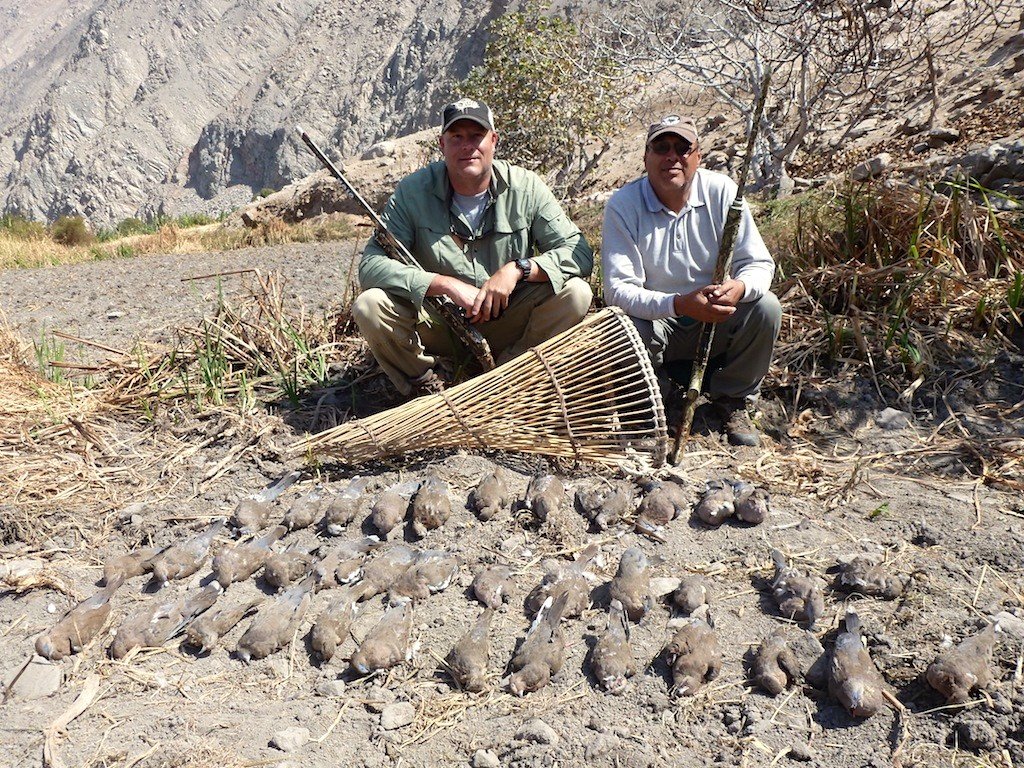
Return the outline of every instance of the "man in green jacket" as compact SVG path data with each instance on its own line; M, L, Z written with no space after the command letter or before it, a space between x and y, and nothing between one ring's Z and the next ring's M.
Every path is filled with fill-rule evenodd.
M439 144L444 160L432 163L401 180L381 215L389 231L407 246L423 269L407 266L389 258L372 237L365 249L358 269L362 292L353 306L353 316L377 361L403 395L420 395L442 390L443 382L435 369L439 358L456 355L459 344L441 320L423 307L424 297L447 295L479 329L500 364L581 321L590 306L593 294L586 279L593 270L593 253L579 229L571 222L543 181L533 172L494 158L498 140L491 110L482 102L463 98L445 107Z

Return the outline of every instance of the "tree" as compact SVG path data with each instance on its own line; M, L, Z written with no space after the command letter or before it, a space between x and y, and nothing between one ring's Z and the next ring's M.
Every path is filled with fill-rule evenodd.
M843 137L872 110L909 103L923 92L938 99L936 81L944 64L994 29L1009 24L1016 6L1006 0L792 0L625 0L593 26L602 41L600 54L649 77L668 72L684 83L712 91L745 118L749 132L754 100L766 71L772 70L772 85L761 126L761 139L752 167L760 184L783 180L798 151L809 146L821 147L820 139L827 133ZM937 103L933 103L927 122L935 121Z
M462 94L485 101L495 109L503 156L546 176L555 193L576 194L609 146L609 138L622 123L623 80L621 67L601 52L567 19L547 13L547 5L529 1L520 12L508 13L491 22L483 63L472 70L461 85Z

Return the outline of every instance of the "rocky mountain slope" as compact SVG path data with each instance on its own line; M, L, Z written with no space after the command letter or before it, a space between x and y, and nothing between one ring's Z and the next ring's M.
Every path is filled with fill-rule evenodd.
M425 127L450 93L451 83L463 76L482 54L482 28L504 9L504 2L462 3L360 0L183 0L173 6L135 0L48 0L30 5L0 1L0 171L0 209L40 219L75 213L88 217L94 225L113 223L125 217L186 209L199 198L230 209L264 187L276 187L313 169L314 162L288 129L298 120L319 130L343 155L359 151L383 137Z

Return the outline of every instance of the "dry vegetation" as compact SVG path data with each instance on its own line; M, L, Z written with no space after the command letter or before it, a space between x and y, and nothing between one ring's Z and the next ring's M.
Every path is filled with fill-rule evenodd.
M98 236L88 232L83 235L69 238L34 222L13 221L8 217L0 221L0 269L52 266L115 258L129 258L154 253L197 253L238 249L256 246L341 239L352 236L352 229L346 216L323 216L317 221L288 224L278 221L264 223L253 229L226 226L219 223L191 223L205 219L185 219L154 225L144 225L140 221L138 227L152 231L131 233L135 227L123 227L124 233L118 230Z

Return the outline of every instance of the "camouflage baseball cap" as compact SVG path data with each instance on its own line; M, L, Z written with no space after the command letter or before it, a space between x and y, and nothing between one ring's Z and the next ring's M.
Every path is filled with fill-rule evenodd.
M484 103L470 98L463 98L445 106L443 111L442 128L442 133L448 130L451 125L460 119L469 119L479 124L489 130L494 130L494 122L492 110Z

